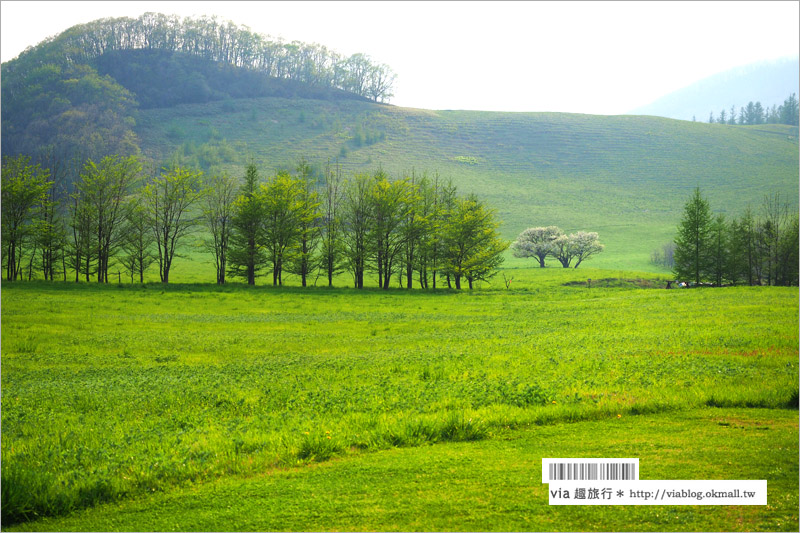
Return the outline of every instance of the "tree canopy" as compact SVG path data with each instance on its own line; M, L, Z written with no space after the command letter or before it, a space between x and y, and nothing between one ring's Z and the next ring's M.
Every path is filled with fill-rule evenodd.
M386 103L392 96L395 75L387 65L377 63L363 53L344 56L321 45L275 39L252 32L249 28L207 17L182 19L157 13L147 13L137 18L109 18L75 26L26 50L16 58L2 65L2 142L4 155L27 153L37 162L42 151L54 152L62 160L100 159L108 155L131 156L140 153L138 140L133 130L137 108L160 107L186 103L201 103L228 98L271 96L335 99L350 97Z

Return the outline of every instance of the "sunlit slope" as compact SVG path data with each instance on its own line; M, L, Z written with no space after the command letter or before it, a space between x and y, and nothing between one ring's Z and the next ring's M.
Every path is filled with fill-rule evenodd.
M372 170L380 166L394 175L413 170L452 178L462 192L475 192L497 209L504 235L511 239L527 226L556 224L568 232L581 229L599 231L607 250L592 261L594 267L647 269L650 252L671 237L690 190L699 185L715 211L736 217L748 204L759 205L764 195L778 192L796 205L798 194L798 127L775 125L747 127L688 122L648 116L602 116L556 113L509 113L466 111L431 111L355 102L262 98L141 111L137 128L145 154L160 162L177 152L213 168L241 174L244 162L252 156L266 172L291 165L301 156L320 164L338 158L347 173ZM507 266L519 264L513 258Z

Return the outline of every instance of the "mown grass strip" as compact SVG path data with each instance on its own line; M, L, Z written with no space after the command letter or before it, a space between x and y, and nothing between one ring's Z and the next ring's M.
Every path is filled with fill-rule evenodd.
M796 413L783 410L705 409L501 431L489 440L390 450L302 467L273 470L265 474L254 473L87 510L59 519L45 519L10 528L37 531L124 530L201 531L229 530L414 531L796 531L798 526L798 429ZM639 457L642 479L767 479L769 505L760 507L670 506L642 507L550 507L541 477L542 457Z

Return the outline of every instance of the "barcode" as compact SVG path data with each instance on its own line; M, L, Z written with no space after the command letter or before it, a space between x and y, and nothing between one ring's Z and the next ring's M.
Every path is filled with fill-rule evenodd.
M585 480L618 481L638 480L638 459L585 459L542 459L543 484L552 481L581 481Z
M549 480L635 480L636 468L635 463L608 463L604 464L566 463L554 463L549 465Z

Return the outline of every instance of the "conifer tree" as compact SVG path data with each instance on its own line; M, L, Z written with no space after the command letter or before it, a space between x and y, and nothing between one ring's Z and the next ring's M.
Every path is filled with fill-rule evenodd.
M710 244L712 219L708 202L702 197L698 186L694 192L692 197L685 205L683 217L678 228L678 234L675 240L675 264L674 271L677 278L691 280L698 284L708 277L711 262L710 253Z
M233 216L231 221L232 231L228 252L227 270L229 275L246 279L248 285L254 285L256 278L264 268L266 261L262 245L263 237L262 221L264 214L262 199L259 194L258 171L255 163L251 162L246 167L245 180L240 193L234 203Z

